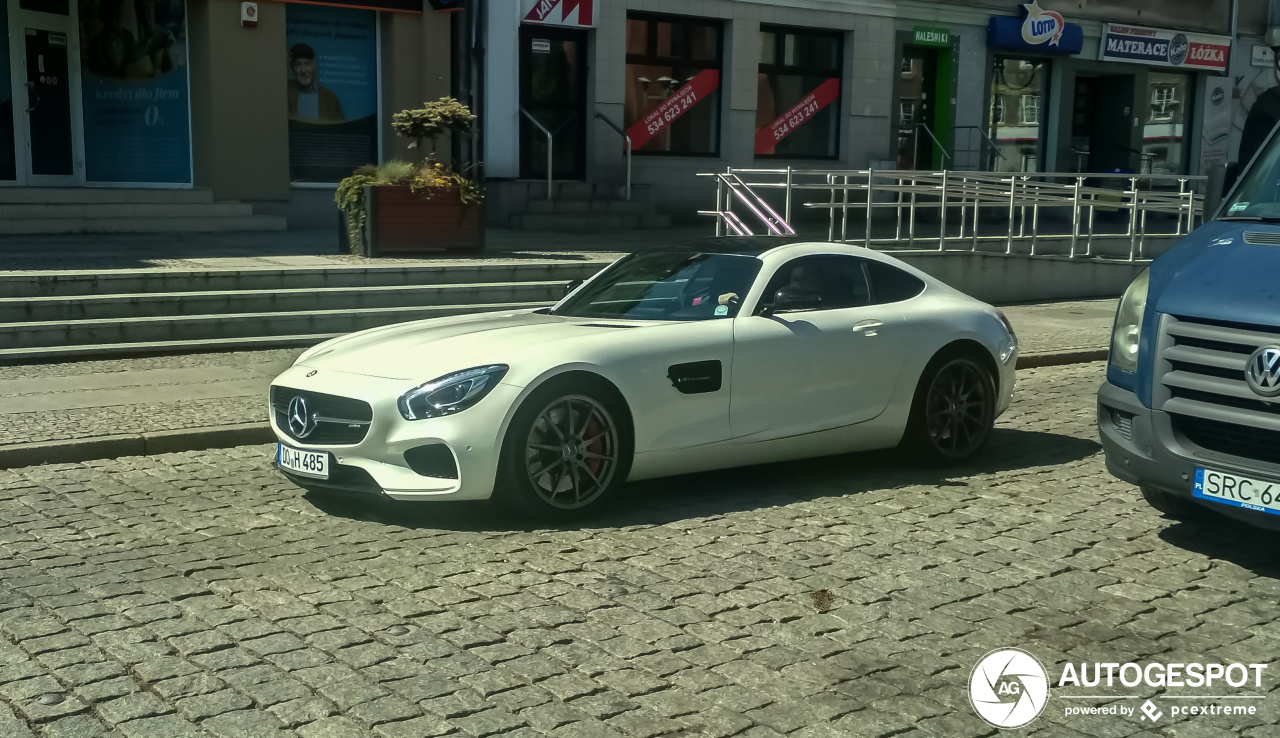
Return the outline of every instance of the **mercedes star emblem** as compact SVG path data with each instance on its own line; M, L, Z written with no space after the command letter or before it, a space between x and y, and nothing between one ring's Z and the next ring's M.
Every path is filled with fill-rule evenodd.
M314 430L316 426L314 415L309 414L304 398L296 395L289 403L287 421L289 430L296 438L303 439L310 435Z
M1280 395L1280 346L1272 346L1260 348L1249 357L1245 373L1247 384L1257 394L1264 397L1274 397Z

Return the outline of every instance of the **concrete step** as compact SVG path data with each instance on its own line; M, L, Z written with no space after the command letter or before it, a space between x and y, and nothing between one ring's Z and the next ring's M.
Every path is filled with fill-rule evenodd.
M571 233L580 232L606 232L622 230L669 228L671 224L670 216L653 214L645 215L635 215L600 213L588 213L579 215L557 214L540 214L531 213L513 215L511 224L514 229Z
M485 283L441 285L412 285L393 287L347 287L308 289L151 293L66 297L0 298L0 323L41 322L60 322L128 318L306 312L319 309L364 311L387 308L409 308L448 305L554 302L563 295L567 281Z
M0 364L10 364L57 359L101 358L200 352L219 352L248 351L275 348L310 346L341 334L308 334L302 335L273 336L203 340L183 340L104 344L73 345L12 349L0 349Z
M0 219L89 219L154 218L245 217L254 215L252 206L246 203L234 202L209 202L205 203L33 203L11 204L0 203Z
M29 187L0 187L0 204L47 203L84 204L119 203L152 204L163 203L186 204L209 203L214 202L212 190L205 188L136 188L123 189L98 187L68 188Z
M331 334L342 334L390 324L442 316L481 312L528 309L546 306L550 301L524 303L445 305L418 307L393 307L354 311L350 309L226 314L170 317L148 317L94 320L0 323L0 345L10 349L40 349L53 347L106 345L180 341L205 342L239 338ZM21 357L21 352L8 352L17 361L30 360Z
M82 233L192 233L284 231L287 227L287 219L282 216L249 216L151 217L63 218L57 217L15 218L0 220L0 234L59 234Z
M626 200L626 189L623 183L593 183L577 181L555 181L552 186L553 200L591 199ZM511 196L518 200L546 200L546 180L509 180L490 182L487 187L505 190ZM633 184L631 190L631 200L646 202L650 200L651 184Z
M611 262L593 259L584 261L486 260L446 264L351 266L304 268L209 269L204 270L152 269L98 271L0 272L0 298L45 297L70 297L88 295L148 294L233 291L395 287L399 286L452 285L506 282L559 282L590 277Z
M565 214L569 215L596 214L654 215L654 209L649 203L636 200L584 199L567 199L563 200L530 200L527 207L528 214Z

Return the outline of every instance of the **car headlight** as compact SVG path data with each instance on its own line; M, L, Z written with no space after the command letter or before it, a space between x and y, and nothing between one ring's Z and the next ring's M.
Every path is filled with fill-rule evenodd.
M1110 364L1118 370L1131 373L1136 371L1143 318L1147 302L1149 283L1149 270L1145 270L1131 284L1124 293L1119 305L1113 329L1110 354Z
M444 376L409 391L399 398L398 405L401 415L407 420L413 420L445 416L460 412L478 403L501 379L510 368L506 365L488 365L464 370Z

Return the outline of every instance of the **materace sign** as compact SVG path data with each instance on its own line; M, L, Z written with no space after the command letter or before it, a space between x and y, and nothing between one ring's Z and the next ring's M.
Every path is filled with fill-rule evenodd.
M1126 25L1105 24L1100 50L1100 59L1106 61L1128 62L1193 70L1222 71L1227 70L1231 43L1229 37L1188 33Z
M755 153L761 155L774 154L777 144L798 129L802 124L811 119L838 98L840 90L840 81L834 77L822 82L815 90L803 98L790 109L778 117L770 124L758 130L755 142Z
M625 133L631 138L633 150L639 150L657 136L709 94L719 87L719 70L704 70L696 75L628 129Z
M596 0L522 0L523 22L525 23L586 28L595 26L595 8Z

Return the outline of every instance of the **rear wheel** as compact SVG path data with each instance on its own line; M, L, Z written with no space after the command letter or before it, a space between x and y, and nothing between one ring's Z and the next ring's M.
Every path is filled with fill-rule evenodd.
M546 520L571 520L603 508L629 475L633 444L628 416L625 407L612 388L597 380L576 379L556 380L534 392L517 411L504 440L498 491L500 499L526 515Z
M979 451L989 439L995 420L996 386L992 373L977 360L967 354L950 354L935 358L926 369L917 388L906 438L910 446L935 462L947 464L963 462Z

